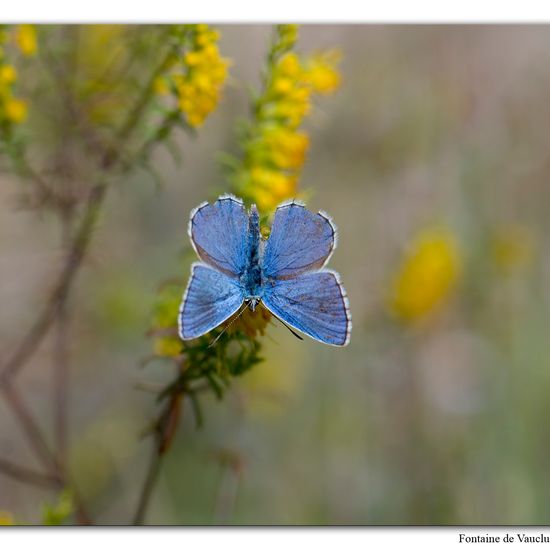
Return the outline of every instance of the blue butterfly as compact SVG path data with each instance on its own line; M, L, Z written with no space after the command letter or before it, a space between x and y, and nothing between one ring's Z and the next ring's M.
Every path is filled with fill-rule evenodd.
M213 204L203 203L191 212L188 232L194 248L201 261L192 265L191 276L180 307L178 322L180 337L184 340L196 338L215 328L237 312L244 305L252 310L260 303L283 322L323 343L344 347L349 342L352 324L346 293L336 272L324 268L336 246L337 236L336 229L328 215L322 212L316 214L307 210L303 204L293 201L280 204L276 210L269 238L265 242L260 235L259 215L255 205L247 212L242 200L230 195L223 195Z

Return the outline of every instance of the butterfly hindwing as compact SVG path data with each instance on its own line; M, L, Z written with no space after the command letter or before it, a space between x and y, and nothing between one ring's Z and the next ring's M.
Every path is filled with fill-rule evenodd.
M262 301L264 306L283 321L289 325L319 341L338 346L343 346L348 343L351 331L351 318L345 293L336 273L328 270L323 270L315 272L303 274L291 279L273 280L265 286Z
M280 205L275 213L270 235L267 241L263 258L263 271L266 277L270 278L283 279L291 278L306 272L318 269L325 265L336 245L336 229L329 217L323 213L314 213L307 210L301 203L291 202Z
M190 280L181 305L178 320L180 337L185 340L199 337L213 329L226 320L237 311L244 301L240 285L233 279L201 263L195 263L192 267Z
M229 195L221 196L214 204L204 203L192 211L189 226L189 234L193 245L198 255L203 262L233 278L240 276L245 269L248 255L248 215L241 200Z

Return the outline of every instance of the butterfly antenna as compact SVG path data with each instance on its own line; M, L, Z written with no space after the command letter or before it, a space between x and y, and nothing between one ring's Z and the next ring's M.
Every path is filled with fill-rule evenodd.
M304 339L288 325L283 321L281 319L277 317L277 320L283 324L296 338L303 341Z
M236 317L229 322L217 336L209 345L208 348L209 348L213 347L223 334L232 326L234 322L238 320L244 312L248 306L248 303L245 302Z

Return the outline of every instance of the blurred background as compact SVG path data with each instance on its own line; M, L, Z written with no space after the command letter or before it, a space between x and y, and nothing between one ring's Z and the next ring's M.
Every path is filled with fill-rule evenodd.
M350 346L331 348L309 339L299 341L280 325L269 327L263 340L265 361L234 383L224 401L206 398L204 428L196 430L187 406L172 450L165 459L147 519L152 524L373 525L384 524L546 524L550 515L550 428L545 424L550 412L550 248L544 237L550 225L550 28L543 26L301 26L299 49L339 48L341 87L332 97L322 100L306 124L312 141L299 186L309 192L308 207L328 211L339 228L339 245L329 265L342 275L354 319ZM220 151L236 151L235 120L248 115L247 85L257 86L271 29L268 25L221 26L220 52L232 60L229 81L217 111L207 120L197 139L179 135L183 164L178 167L164 149L154 154L154 166L166 183L159 188L148 173L139 172L118 182L104 210L87 259L70 300L70 460L79 489L101 524L125 524L135 503L150 454L150 442L140 437L155 408L154 396L136 387L144 381L163 382L172 374L160 362L139 366L152 350L146 335L160 282L175 276L186 282L192 255L186 254L188 214L193 207L227 188L216 157ZM0 348L3 357L31 322L60 266L59 226L51 215L19 208L15 182L3 175L0 184ZM52 339L47 339L17 382L45 430L52 429L50 408ZM0 507L27 524L39 521L42 504L55 500L51 493L0 476ZM33 458L4 402L0 402L0 456L31 465Z

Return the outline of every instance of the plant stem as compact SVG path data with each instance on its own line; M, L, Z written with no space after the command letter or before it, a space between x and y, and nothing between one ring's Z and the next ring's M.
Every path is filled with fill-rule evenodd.
M54 406L54 438L57 458L62 468L66 465L67 453L67 424L69 375L67 342L68 330L68 292L60 302L56 323L56 335L54 353L53 378ZM67 208L61 212L61 234L62 245L65 250L69 248L72 216L72 209Z
M0 372L0 385L5 384L21 369L34 353L56 317L66 297L70 287L83 259L88 247L93 229L97 220L107 189L106 181L102 180L91 189L87 202L87 205L80 225L57 283L49 299L39 315L12 355L6 362Z
M26 467L11 462L0 457L0 472L18 481L34 485L38 487L49 489L57 487L59 484L59 480L54 476L35 471Z
M133 525L143 525L154 487L158 478L162 457L158 450L158 446L154 445L153 450L144 483L142 487L138 503L133 522Z
M3 396L7 403L10 407L21 426L30 446L38 457L49 471L58 472L57 463L47 444L42 432L34 420L27 406L11 383L5 383L0 387Z
M155 70L144 87L140 96L116 135L115 142L107 145L98 142L95 135L86 124L83 139L88 146L99 153L98 168L101 174L99 178L89 191L74 237L69 242L70 220L64 228L67 254L56 283L34 322L22 338L12 354L0 365L0 392L16 417L31 447L50 473L43 475L0 459L0 470L17 479L31 483L40 484L50 475L57 488L69 487L75 499L75 514L81 524L90 524L89 518L66 469L65 458L66 449L67 383L67 299L76 275L84 260L108 190L107 173L118 168L124 173L133 167L133 163L123 163L123 152L138 125L153 95L153 82L165 70L172 54L171 47ZM55 413L55 438L57 453L52 452L37 422L13 385L13 380L34 354L54 322L57 326L56 353L56 370L54 375ZM19 151L18 157L20 172L31 179L44 197L60 210L73 211L74 203L65 201L63 195L55 192L31 166L26 160L23 152ZM145 483L136 518L141 520L144 516L158 472L162 451L156 445L154 457ZM69 113L77 123L81 120L77 111L72 111L72 102L67 102Z

